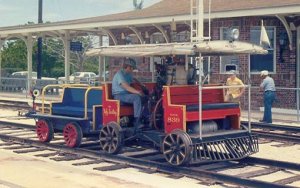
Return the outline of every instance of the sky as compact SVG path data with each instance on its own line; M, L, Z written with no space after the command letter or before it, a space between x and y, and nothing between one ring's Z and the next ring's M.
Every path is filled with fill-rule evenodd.
M121 12L130 11L134 9L133 4L133 0L43 0L43 23L48 21L52 22L84 18L104 15ZM38 23L38 4L39 0L0 0L0 27L12 26L19 25L23 25L29 22ZM144 0L144 8L155 3L161 0Z

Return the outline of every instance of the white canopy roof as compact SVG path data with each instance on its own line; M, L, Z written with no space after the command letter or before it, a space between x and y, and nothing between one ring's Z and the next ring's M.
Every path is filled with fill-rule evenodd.
M222 41L205 41L198 43L179 43L157 44L131 45L124 45L103 47L92 49L85 53L89 56L100 56L123 57L139 57L173 55L195 55L196 53L200 53L205 56L206 55L217 55L250 54L267 54L267 50L264 49L260 46L245 42L236 41L232 42L228 41Z

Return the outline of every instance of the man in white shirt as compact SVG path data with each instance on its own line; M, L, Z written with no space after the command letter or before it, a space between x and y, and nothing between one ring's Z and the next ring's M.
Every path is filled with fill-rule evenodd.
M275 90L276 92L274 80L268 75L268 71L264 70L265 71L261 71L261 77L263 80L261 84L260 83L260 87L264 92L264 115L262 120L260 120L261 122L272 123L272 110L271 112L272 105L275 99Z

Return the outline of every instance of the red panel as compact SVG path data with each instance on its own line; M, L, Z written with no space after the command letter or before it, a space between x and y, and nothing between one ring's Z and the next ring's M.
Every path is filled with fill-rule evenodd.
M112 84L110 83L106 83L103 87L103 106L102 104L103 110L102 112L103 116L103 122L104 126L108 123L112 121L119 122L120 117L134 114L134 111L133 106L121 106L119 105L119 101L115 100L112 99L112 93L111 95L112 89ZM146 83L145 85L151 93L155 86L155 83ZM138 85L135 84L132 86L138 89L139 89Z
M222 109L208 110L202 111L202 120L218 119L222 119L226 117L226 116L235 115L240 116L240 108L233 108L229 109ZM198 121L199 119L199 112L197 111L193 112L186 112L186 121Z
M170 106L165 109L164 110L164 121L165 133L169 133L173 131L171 130L179 129L185 131L185 123L186 125L184 114L183 106Z
M118 122L119 110L118 106L118 102L114 100L109 100L111 96L111 84L105 84L103 87L103 91L102 100L103 98L102 108L103 126L107 125L110 121Z
M121 104L120 109L120 117L124 116L133 115L134 113L134 111L133 106L122 106Z
M199 91L198 86L170 86L170 90L171 104L198 104L199 102ZM203 89L202 92L202 102L203 104L214 103L224 102L224 92L222 88L220 89Z
M116 101L106 101L104 102L103 100L103 108L102 112L103 116L103 124L104 126L108 123L112 121L117 122L118 122L118 113L119 115L118 108L118 102Z
M199 121L199 111L191 112L186 112L185 104L199 104L199 93L198 86L168 86L164 87L163 94L164 121L165 123L165 132L168 133L175 129L180 129L185 131L186 127L186 122L191 121ZM202 111L202 120L223 119L229 116L231 119L232 128L239 129L239 124L240 108L225 108L227 109L222 109L206 110ZM203 104L218 103L224 103L224 89L203 89L202 92L202 99Z
M154 91L156 83L151 83L153 82L149 83L143 83L146 87L148 89L149 93L152 93ZM142 90L142 88L140 87L141 86L136 83L135 83L131 85L133 86L131 87L133 87L138 90Z

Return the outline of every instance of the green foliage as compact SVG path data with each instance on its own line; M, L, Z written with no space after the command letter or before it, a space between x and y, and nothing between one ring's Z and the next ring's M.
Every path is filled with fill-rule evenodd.
M99 58L97 57L90 57L88 58L87 58L84 64L84 70L88 72L93 72L97 74L98 74L99 60Z
M62 40L54 38L43 39L42 60L42 76L49 77L55 77L64 76L65 71L64 70L64 46ZM11 40L5 43L2 52L2 69L4 69L7 74L11 74L13 72L27 70L27 51L25 43L20 39L15 40ZM84 51L78 52L71 52L71 60L70 58L71 68L72 72L79 71L89 71L97 73L98 69L98 58L94 57L86 57L85 52L92 47L95 40L92 36L87 36L85 37L78 37L73 41L78 41L82 42ZM33 46L32 65L33 71L36 71L37 59L37 42L35 41Z
M26 47L25 43L21 40L15 40L7 42L3 47L2 56L2 68L9 74L16 71L25 70L27 67L27 54Z

